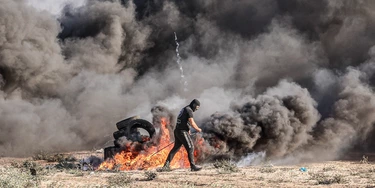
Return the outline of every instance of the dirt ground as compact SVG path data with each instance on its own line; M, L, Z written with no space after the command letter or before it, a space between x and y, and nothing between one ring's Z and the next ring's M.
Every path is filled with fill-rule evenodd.
M110 172L100 171L83 171L80 169L48 169L49 166L56 164L56 162L48 162L41 160L35 160L31 158L0 158L0 187L138 187L216 187L320 187L324 186L335 187L375 187L375 164L371 155L368 160L361 157L356 160L332 161L283 166L275 166L270 163L262 165L244 167L240 168L238 172L217 168L212 164L204 164L204 169L198 172L190 172L189 169L175 169L169 172L157 172L156 170L146 171ZM101 156L101 153L86 151L88 152L81 152L69 153L79 160L92 155ZM28 167L25 167L25 161L31 161L37 164L39 169L35 176L31 175Z

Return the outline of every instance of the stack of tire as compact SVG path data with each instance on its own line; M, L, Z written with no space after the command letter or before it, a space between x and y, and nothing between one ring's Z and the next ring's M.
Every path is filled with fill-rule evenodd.
M116 123L117 131L113 133L114 141L114 146L111 146L104 149L104 159L111 158L118 153L122 151L127 149L126 146L122 146L118 143L121 143L120 139L126 138L128 140L134 142L138 142L142 143L149 140L153 137L155 133L155 129L154 127L149 121L142 119L141 120L139 116L135 116L128 118ZM140 130L140 128L144 130L142 135L139 131ZM149 133L145 136L144 134L145 132Z

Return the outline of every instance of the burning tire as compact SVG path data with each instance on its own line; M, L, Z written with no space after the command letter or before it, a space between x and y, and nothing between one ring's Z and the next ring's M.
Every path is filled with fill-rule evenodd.
M112 147L108 147L104 149L104 160L108 159L109 158L113 158L113 155L114 157L117 153L121 152L121 148L114 146L110 146Z
M141 118L138 116L134 116L129 118L128 118L116 123L116 128L117 126L118 130L124 129L124 128L128 127L128 126L131 121Z
M155 133L155 129L153 125L149 122L145 120L141 119L138 119L132 120L128 118L116 124L119 129L120 130L113 133L113 137L117 140L121 137L125 136L128 140L141 142L144 141L139 138L141 137L147 137L151 138ZM120 126L118 125L121 124Z
M114 143L115 146L108 147L104 149L104 157L105 159L110 158L112 158L115 154L120 152L125 149L127 149L125 147L120 145L121 141L120 139L123 137L130 141L135 142L143 143L150 140L154 135L155 133L155 129L153 125L149 122L143 119L139 119L139 116L134 116L129 118L128 118L116 123L116 125L119 130L113 133L113 136L115 140Z
M120 130L118 131L117 131L113 133L113 138L114 136L115 140L119 139L119 138L127 135L125 131L126 130Z
M153 125L149 122L145 120L141 119L137 119L130 122L128 128L128 133L130 133L130 137L132 133L133 134L139 131L142 131L142 128L144 131L139 133L143 136L147 136L151 138L155 133L155 129ZM148 135L146 134L147 131ZM144 132L145 130L146 132Z

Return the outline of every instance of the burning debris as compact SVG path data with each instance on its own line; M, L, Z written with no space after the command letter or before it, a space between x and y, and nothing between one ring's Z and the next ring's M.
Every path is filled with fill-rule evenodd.
M118 131L114 132L113 136L115 140L114 143L115 147L109 147L104 149L104 159L111 158L118 152L131 147L135 151L139 151L145 148L141 145L144 143L151 140L155 133L155 129L151 123L136 116L122 120L116 124Z
M80 170L81 168L84 171L92 170L96 170L103 161L102 158L100 158L96 156L91 156L84 158L79 161Z
M119 131L114 133L115 142L115 146L106 148L104 150L104 156L106 161L100 165L99 170L111 170L115 169L122 170L136 170L140 169L145 170L157 168L163 165L169 151L173 145L172 144L171 133L168 127L172 127L170 120L172 116L164 116L168 114L166 108L158 106L152 109L154 116L154 125L149 122L138 117L131 117L119 122L116 124ZM171 167L176 168L185 168L190 166L187 158L187 154L181 150L175 156L176 159L171 163ZM155 126L159 130L155 132Z

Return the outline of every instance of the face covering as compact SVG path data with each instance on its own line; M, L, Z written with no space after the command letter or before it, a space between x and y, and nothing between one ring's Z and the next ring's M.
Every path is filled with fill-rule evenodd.
M190 107L193 111L199 110L198 109L200 105L200 102L196 99L195 99L194 100L193 99L189 105Z

